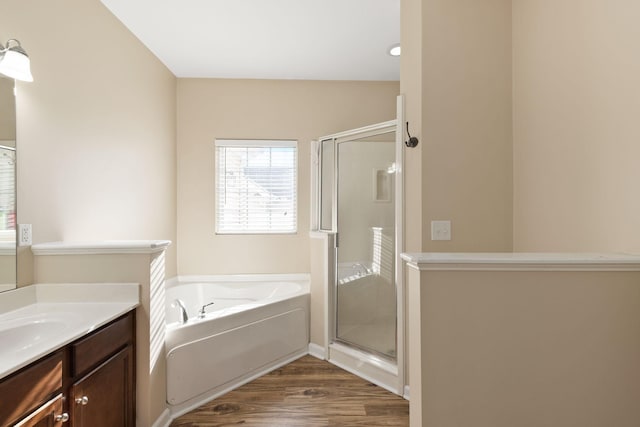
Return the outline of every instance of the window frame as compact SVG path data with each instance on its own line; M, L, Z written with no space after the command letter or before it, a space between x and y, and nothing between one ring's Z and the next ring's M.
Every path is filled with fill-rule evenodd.
M215 206L214 221L214 231L215 235L225 236L260 235L276 236L281 235L294 235L298 233L299 221L299 152L297 140L279 139L244 139L216 138L214 142L214 162L215 166L214 179L214 202ZM219 210L221 193L220 188L221 171L219 167L219 147L258 148L293 148L294 157L293 164L293 195L295 199L292 208L294 209L293 230L272 230L262 229L242 230L238 229L230 230L220 230L220 214Z

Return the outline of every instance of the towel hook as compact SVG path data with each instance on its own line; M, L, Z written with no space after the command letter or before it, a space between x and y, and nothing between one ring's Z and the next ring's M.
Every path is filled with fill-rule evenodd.
M418 138L417 137L413 137L410 135L409 128L409 123L407 120L406 124L407 130L407 135L409 136L409 140L405 141L405 145L410 148L413 148L417 146L419 142Z

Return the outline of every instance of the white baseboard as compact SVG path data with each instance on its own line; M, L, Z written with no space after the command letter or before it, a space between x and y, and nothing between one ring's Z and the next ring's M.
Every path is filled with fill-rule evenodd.
M172 421L171 413L169 409L165 409L161 415L156 420L152 425L152 427L169 427Z
M321 360L326 360L326 354L325 349L324 347L317 344L311 343L309 343L308 351L310 355L317 358Z

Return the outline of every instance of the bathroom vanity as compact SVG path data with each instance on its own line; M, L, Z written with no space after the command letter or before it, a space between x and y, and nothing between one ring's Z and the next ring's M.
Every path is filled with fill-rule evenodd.
M3 343L0 356L0 426L95 427L108 426L126 427L135 425L135 308L138 304L138 284L93 284L89 285L37 285L30 293L41 294L36 302L24 305L0 315L0 337ZM72 286L76 301L67 302L50 301L56 289ZM86 297L93 295L94 301L79 301ZM125 290L129 295L118 294L117 290ZM111 292L111 300L104 297Z

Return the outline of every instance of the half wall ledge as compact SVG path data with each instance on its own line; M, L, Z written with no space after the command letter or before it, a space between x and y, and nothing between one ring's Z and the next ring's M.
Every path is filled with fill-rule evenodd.
M527 420L528 425L552 425L595 427L612 424L640 426L640 382L636 381L640 372L640 256L631 254L587 253L421 253L401 255L407 264L409 382L411 386L410 427L440 426L511 427Z

